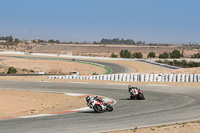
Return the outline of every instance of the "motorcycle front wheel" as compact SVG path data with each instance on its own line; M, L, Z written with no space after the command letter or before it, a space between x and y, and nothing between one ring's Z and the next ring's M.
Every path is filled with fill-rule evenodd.
M94 105L93 109L97 112L100 113L101 113L105 112L100 105Z
M106 110L110 112L114 111L113 110L113 107L111 105L107 105L107 106Z

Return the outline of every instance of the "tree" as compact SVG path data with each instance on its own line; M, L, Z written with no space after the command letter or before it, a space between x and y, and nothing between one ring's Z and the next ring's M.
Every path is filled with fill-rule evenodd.
M123 58L124 58L124 52L123 48L120 52L120 57Z
M33 43L36 43L36 40L32 40Z
M141 52L136 52L131 56L134 58L143 58L143 56Z
M131 52L130 52L126 49L125 48L124 55L125 57L123 58L131 58Z
M109 39L102 38L100 42L100 44L128 44L129 45L136 44L132 39L128 39L124 40L123 38L121 39L117 38Z
M132 57L131 52L130 53L127 49L123 50L123 48L120 53L120 57L123 58L131 58Z
M9 67L8 70L7 74L15 74L17 72L16 68L12 67Z
M192 54L191 58L200 58L200 53L198 53L193 55Z
M56 40L55 43L59 44L61 42L58 40Z
M164 58L162 59L169 58L169 54L167 52L163 52L165 53L159 54L159 58Z
M18 38L17 39L16 37L14 42L18 44L20 42Z
M155 52L151 52L148 54L148 58L155 58L156 56Z
M56 42L52 39L48 40L48 43L54 43Z
M111 58L117 58L118 56L119 55L115 55L114 52L111 54Z
M181 54L179 50L175 50L170 53L170 58L179 58L184 56Z

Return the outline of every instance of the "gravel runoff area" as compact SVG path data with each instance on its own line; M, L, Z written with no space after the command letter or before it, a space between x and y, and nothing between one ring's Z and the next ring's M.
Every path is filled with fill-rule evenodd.
M50 93L42 92L21 91L8 90L0 90L0 104L3 108L0 108L0 119L3 118L8 118L22 116L34 115L41 114L45 114L61 112L68 111L73 109L77 109L82 107L86 107L85 99L84 97L70 96L63 94Z
M67 95L62 94L46 93L34 92L22 91L0 90L0 103L4 108L0 108L0 118L11 117L39 114L59 112L78 108L82 107L86 107L85 98L79 97L65 96ZM200 128L199 121L195 122L183 123L180 124L168 125L154 127L144 128L140 129L134 128L130 130L116 132L116 133L120 132L125 133L133 132L144 133L154 133L158 132L165 133L173 132L186 133L191 132L200 133ZM50 79L46 76L8 76L0 76L0 80L7 80L30 81L41 81L46 82L44 81L57 82L84 82L102 84L108 83L107 81L103 81L77 80L52 79ZM120 63L124 65L127 65L136 69L138 73L150 73L148 72L154 73L159 72L158 70L167 72L174 71L181 71L185 72L185 69L181 70L171 70L167 68L160 68L159 66L155 66L150 64L145 64L142 62L133 63L133 62L112 61L114 63ZM109 81L109 83L131 84L138 85L162 85L185 86L189 86L200 87L200 83L190 83L158 82L121 82ZM67 103L72 103L73 101L77 101L72 105ZM190 73L192 73L192 69ZM199 68L194 68L197 69Z

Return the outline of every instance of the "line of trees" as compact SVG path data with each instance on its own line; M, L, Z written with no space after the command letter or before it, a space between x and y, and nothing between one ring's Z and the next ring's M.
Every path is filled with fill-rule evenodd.
M196 62L192 61L188 62L185 60L178 61L176 60L171 61L167 60L161 61L162 60L159 60L155 62L167 64L169 65L181 67L185 68L194 67L200 67L200 62Z
M126 49L124 51L123 48L120 52L120 57L123 58L143 58L143 54L140 52L136 52L132 54L131 52Z
M158 57L162 59L171 58L179 58L184 57L184 54L182 50L182 54L179 50L173 50L173 51L169 53L165 52L160 54L159 55ZM155 58L156 56L155 52L150 52L147 57L150 58Z
M193 55L192 54L191 58L200 58L200 53L198 53Z
M13 37L11 36L6 36L4 37L3 35L1 38L0 36L0 40L4 40L8 42L13 42Z
M143 58L143 54L140 52L136 52L132 54L131 52L126 49L124 50L122 49L119 54L120 56L120 58ZM160 56L157 56L161 59L172 58L179 58L183 57L183 50L182 53L178 50L175 50L169 53L165 52L158 55ZM150 52L147 56L147 58L156 58L156 53L154 52ZM114 51L111 55L112 58L116 58L119 56L115 54L114 55ZM199 53L198 55L200 55Z
M0 44L3 45L14 45L19 43L21 41L17 38L14 39L12 36L6 36L4 37L3 35L1 38L0 36L0 40L3 40L7 42L1 42Z
M145 44L145 42L139 41L135 42L134 40L130 39L122 39L124 38L120 39L118 38L108 39L102 38L100 42L100 44L123 44L132 45L141 44ZM94 43L99 44L97 42Z

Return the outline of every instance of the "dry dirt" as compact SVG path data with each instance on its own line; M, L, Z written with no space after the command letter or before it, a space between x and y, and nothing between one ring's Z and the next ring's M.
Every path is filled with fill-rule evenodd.
M143 128L139 129L135 128L130 130L121 131L109 132L110 133L200 133L200 121L196 121L196 122L183 123L170 125L165 125L154 127Z
M39 92L21 91L7 90L0 90L0 106L1 104L0 113L0 118L5 118L30 115L40 114L44 114L60 112L67 111L74 109L76 109L87 106L85 102L85 98L83 97L68 96L63 94Z
M198 46L189 46L191 47L186 46L182 47L183 46L146 46L128 45L103 45L85 44L63 44L61 45L55 44L51 45L42 45L38 46L33 49L32 48L32 52L41 53L53 53L60 54L65 51L69 51L73 53L73 55L86 56L105 57L110 57L113 52L118 55L122 49L126 49L132 53L137 52L142 52L143 54L143 58L145 58L147 57L147 53L151 52L155 52L157 57L158 55L164 52L171 52L176 49L177 50L183 51L185 56L188 57L189 57L195 53L197 53L199 52L198 48L199 50Z
M92 75L92 74L94 71L100 74L102 74L106 73L106 69L105 69L102 67L81 63L74 62L60 61L48 60L30 59L13 58L7 57L1 57L0 55L0 64L6 66L12 66L19 69L25 69L37 71L40 69L36 68L37 67L44 67L40 70L43 71L44 71L48 74L56 74L57 72L57 67L59 71L59 74L68 74L72 71L77 71L81 74L79 75ZM2 74L2 72L6 73L7 72L7 68L3 67L0 67L0 71ZM20 70L18 73L22 73Z

